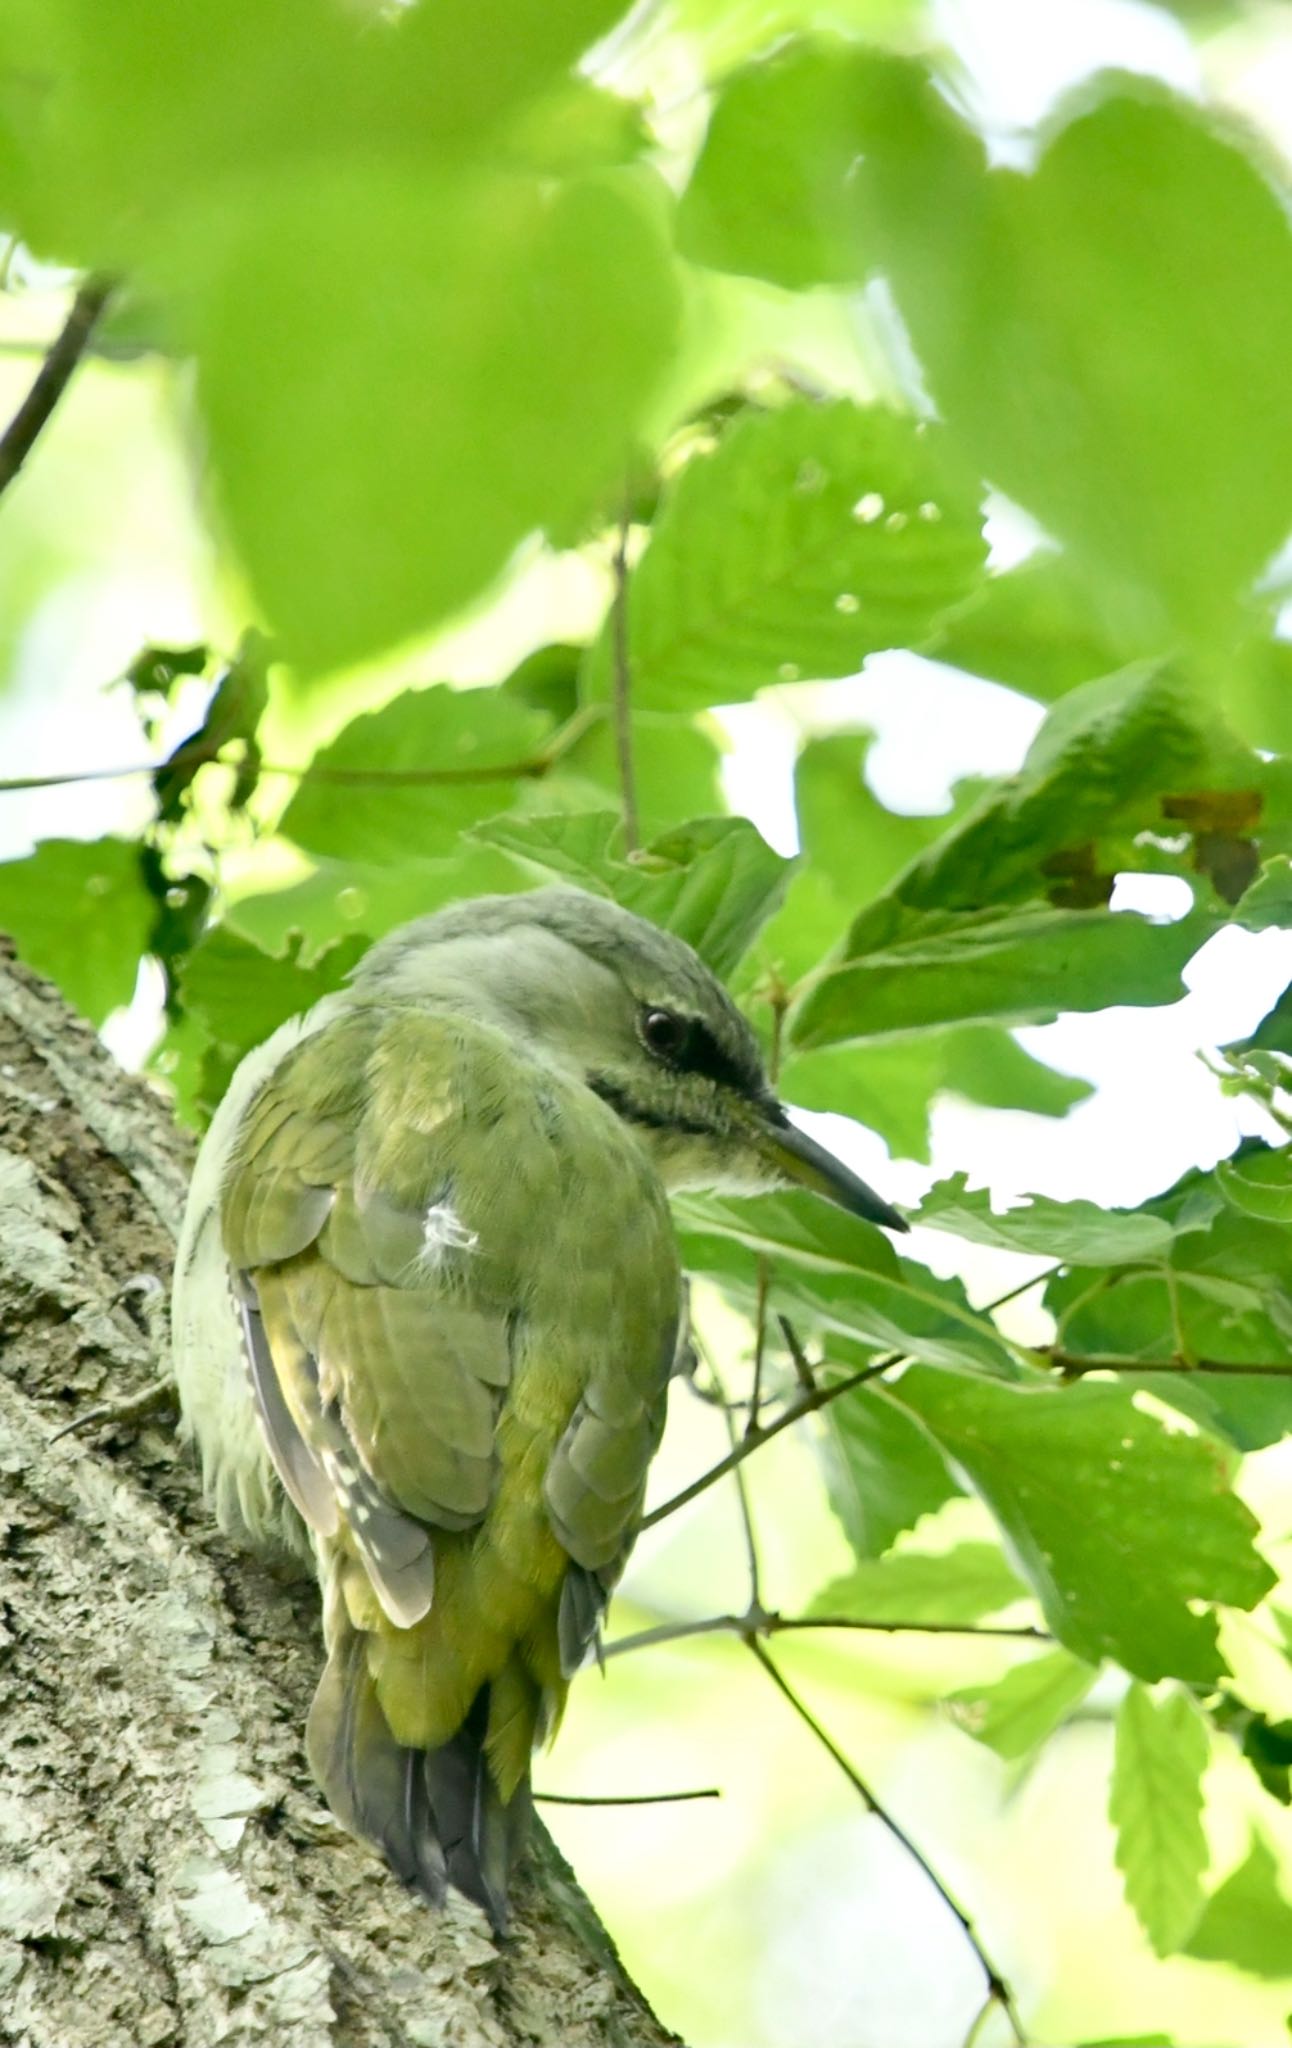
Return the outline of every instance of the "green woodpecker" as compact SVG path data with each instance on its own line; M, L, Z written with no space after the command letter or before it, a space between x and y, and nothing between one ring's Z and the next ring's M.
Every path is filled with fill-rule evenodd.
M558 1722L570 1678L595 1641L608 1598L634 1540L679 1344L681 1274L665 1191L692 1186L750 1191L798 1184L892 1230L906 1225L840 1162L791 1124L767 1082L755 1037L727 993L687 945L610 903L566 889L470 900L393 932L366 955L349 987L285 1026L241 1064L200 1151L179 1248L173 1318L176 1371L183 1407L221 1523L261 1547L287 1544L314 1560L322 1586L328 1660L307 1723L309 1762L338 1820L380 1847L401 1877L438 1903L452 1883L504 1925L508 1880L527 1822L531 1749Z

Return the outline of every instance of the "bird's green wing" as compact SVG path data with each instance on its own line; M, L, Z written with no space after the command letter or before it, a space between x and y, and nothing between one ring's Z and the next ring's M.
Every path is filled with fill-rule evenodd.
M521 1465L571 1566L560 1594L562 1663L581 1659L635 1529L647 1466L658 1441L677 1318L676 1256L659 1185L610 1112L584 1091L544 1078L491 1032L402 1006L356 1010L300 1044L271 1076L245 1115L221 1199L222 1236L243 1308L250 1373L267 1439L284 1485L309 1524L330 1537L341 1519L391 1622L407 1628L429 1609L434 1589L434 1532L473 1528L499 1500L494 1541L502 1554L533 1546L498 1463Z

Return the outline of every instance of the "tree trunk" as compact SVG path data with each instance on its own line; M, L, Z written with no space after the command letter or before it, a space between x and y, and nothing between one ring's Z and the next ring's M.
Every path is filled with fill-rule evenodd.
M121 1072L52 990L0 952L0 959L0 1700L0 2042L26 2048L199 2048L219 2042L294 2048L558 2048L662 2048L671 2040L621 1970L610 1941L543 1830L515 1888L514 1933L497 1945L479 1911L458 1898L435 1915L330 1819L305 1769L301 1732L321 1657L314 1587L284 1582L219 1536L203 1506L193 1458L175 1437L174 1416L87 1424L53 1442L60 1425L141 1391L160 1369L151 1330L167 1287L189 1153L158 1094Z

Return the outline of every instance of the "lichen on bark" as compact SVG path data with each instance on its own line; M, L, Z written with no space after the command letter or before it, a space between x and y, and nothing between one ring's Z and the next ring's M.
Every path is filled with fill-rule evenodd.
M609 1939L543 1830L516 1887L514 1933L500 1946L475 1908L457 1898L438 1916L405 1890L372 1852L343 1834L325 1809L303 1763L302 1728L320 1658L316 1591L233 1549L213 1526L172 1414L55 1434L98 1404L138 1394L158 1368L144 1277L166 1288L186 1180L189 1149L158 1093L122 1073L55 992L0 951L0 1943L0 2042L20 2048L207 2048L207 2044L287 2044L299 2048L664 2048L671 2040L619 1966Z

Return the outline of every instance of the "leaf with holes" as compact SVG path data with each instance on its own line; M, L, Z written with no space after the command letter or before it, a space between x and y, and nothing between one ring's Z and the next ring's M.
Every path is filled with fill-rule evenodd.
M917 645L976 585L985 558L976 482L960 471L940 430L876 407L797 400L776 411L747 411L737 418L712 454L694 456L674 483L653 527L649 546L633 573L628 605L629 653L634 701L651 710L690 710L743 699L778 681L847 675L876 649ZM588 680L594 695L609 695L613 674L613 627L609 620L590 657Z
M1086 1382L1067 1389L1025 1388L920 1369L909 1371L892 1391L918 1417L964 1482L976 1491L997 1519L1020 1568L1040 1599L1049 1627L1065 1646L1092 1664L1109 1656L1149 1683L1167 1675L1208 1684L1225 1669L1217 1644L1216 1603L1250 1609L1267 1593L1275 1577L1253 1544L1257 1520L1231 1490L1236 1457L1210 1437L1169 1432L1120 1385Z

